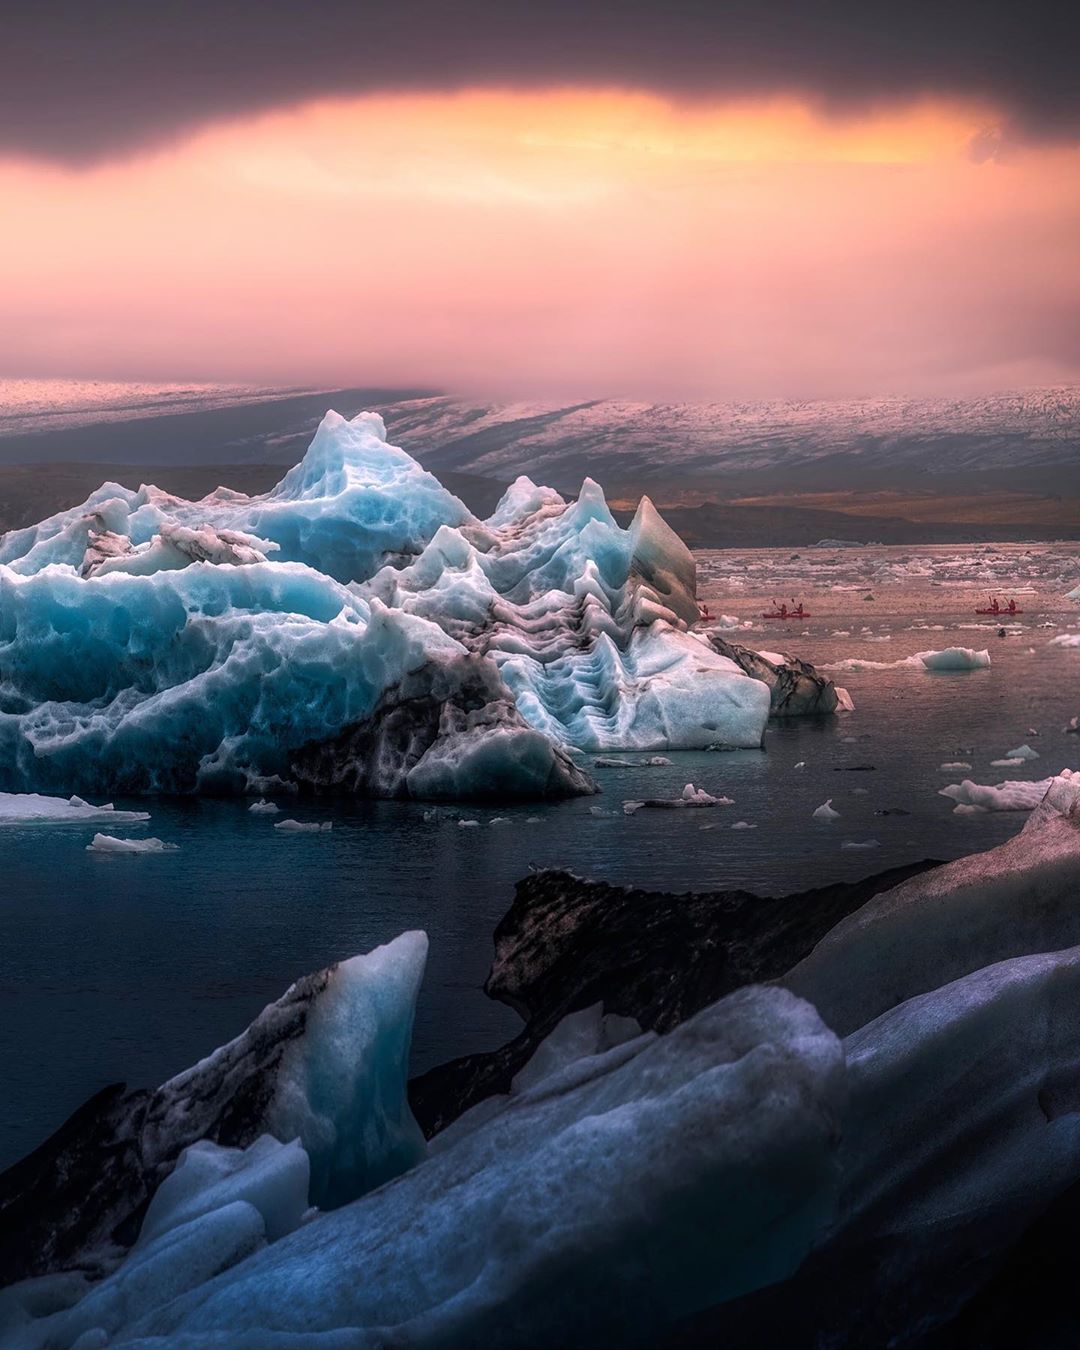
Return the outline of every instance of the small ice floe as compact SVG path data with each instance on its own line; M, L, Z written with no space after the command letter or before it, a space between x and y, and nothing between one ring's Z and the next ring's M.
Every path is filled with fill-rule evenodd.
M744 820L741 820L734 823L731 827L734 830L751 830L759 827L755 824L751 823Z
M511 818L503 816L497 816L492 818L488 821L489 826L494 826L507 824L511 824Z
M1039 752L1035 751L1029 744L1026 743L1018 747L1007 751L1005 756L1008 760L1031 761L1040 758Z
M939 764L939 770L945 772L957 772L970 771L972 767L971 763L964 761L950 761Z
M794 764L793 768L797 770L805 769L806 765L806 761L799 761Z
M257 814L277 814L280 809L277 804L261 798L258 802L251 804L248 809L250 813Z
M1010 780L994 785L977 784L968 779L941 789L940 794L961 805L974 806L993 811L1029 811L1038 806L1053 782L1051 778L1035 782ZM965 812L958 814L972 814Z
M623 814L614 810L595 805L588 808L590 815L599 818L611 818Z
M880 842L875 838L871 838L863 841L844 840L841 845L841 850L868 850L880 847Z
M642 763L646 766L655 767L671 765L672 761L667 757L659 755L647 757Z
M832 807L832 800L831 798L814 810L811 817L816 820L828 822L838 819L841 814Z
M459 819L457 823L460 828L479 828L479 820L470 818L471 819Z
M601 756L594 760L595 767L635 767L635 761L630 760L617 757L605 756Z
M534 816L526 818L525 823L529 825L541 823L541 818Z
M953 814L959 816L974 816L988 814L989 808L984 806L968 803L959 803L953 807Z
M679 797L671 799L646 799L642 801L624 801L623 806L624 814L631 814L642 807L657 808L710 807L734 805L733 799L723 796L714 796L688 782Z
M1065 734L1080 734L1080 716L1073 716L1063 730Z
M992 760L990 766L997 768L1009 768L1022 766L1027 761L1022 757L1008 757Z
M91 843L86 846L87 851L112 854L147 854L177 851L179 846L154 837L143 839L123 839L96 832Z
M1048 645L1066 648L1080 648L1080 634L1063 633L1051 639Z
M0 793L0 824L79 824L101 821L132 823L150 820L149 812L116 810L110 802L96 807L76 795L67 799L35 794Z
M312 833L330 831L332 827L332 821L316 822L300 822L294 819L289 818L280 822L276 822L273 828L290 833Z
M834 690L837 700L837 706L836 711L841 712L855 712L855 706L852 697L846 688L834 684Z

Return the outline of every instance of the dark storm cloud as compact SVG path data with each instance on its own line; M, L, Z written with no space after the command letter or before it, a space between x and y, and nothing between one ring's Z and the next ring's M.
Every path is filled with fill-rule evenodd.
M0 150L78 163L122 153L218 118L292 103L312 96L392 89L450 89L466 85L621 84L688 96L796 91L840 107L927 93L986 98L1003 109L1010 135L1080 139L1080 87L1075 68L1080 39L1080 3L1039 0L1024 4L987 0L838 0L831 4L802 0L669 0L668 4L634 0L402 0L389 4L325 0L286 4L268 0L9 0L0 6Z

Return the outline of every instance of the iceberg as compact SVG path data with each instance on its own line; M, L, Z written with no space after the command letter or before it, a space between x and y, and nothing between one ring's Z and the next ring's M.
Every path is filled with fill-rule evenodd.
M145 486L134 493L107 483L79 507L0 539L0 787L14 792L269 793L293 790L429 798L567 795L595 790L567 752L759 747L769 710L769 690L686 629L697 617L694 558L645 498L627 530L616 525L599 487L587 479L576 502L519 478L487 521L478 521L402 450L388 444L380 418L364 413L350 422L328 412L303 460L270 492L253 498L223 489L192 503Z

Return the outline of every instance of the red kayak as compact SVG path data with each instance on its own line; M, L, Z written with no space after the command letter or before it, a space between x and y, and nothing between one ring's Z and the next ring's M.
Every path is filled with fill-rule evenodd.
M1017 606L1014 599L1010 599L1005 607L1001 605L996 597L990 597L990 604L986 607L976 608L975 613L982 616L998 617L1019 615L1023 613L1022 609Z
M801 601L797 606L791 609L785 604L779 605L771 612L763 612L761 616L765 619L771 619L784 621L801 620L811 617L809 612L805 611Z

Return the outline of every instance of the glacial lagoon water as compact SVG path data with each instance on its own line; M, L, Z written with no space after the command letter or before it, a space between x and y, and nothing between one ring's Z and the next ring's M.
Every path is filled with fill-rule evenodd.
M1080 547L1033 547L714 552L700 556L702 591L711 609L750 624L730 637L825 664L853 657L885 664L923 650L957 645L990 649L990 670L933 674L902 665L836 674L855 699L854 714L770 725L764 751L671 753L670 764L592 767L602 795L540 806L431 808L404 802L324 802L287 805L280 816L252 815L246 801L166 800L115 803L152 811L148 825L115 831L130 838L151 834L180 846L176 853L115 857L85 851L97 827L5 827L0 839L0 1167L17 1159L106 1082L154 1085L231 1037L299 975L419 926L431 935L430 965L417 1016L413 1064L418 1071L459 1053L499 1043L518 1026L516 1015L482 995L495 925L511 903L514 882L532 867L558 866L605 879L678 890L736 887L781 894L928 857L948 859L1001 842L1021 828L1023 814L956 815L937 789L966 776L982 783L1037 778L1080 765L1080 737L1063 729L1080 711L1080 649L1050 645L1055 635L1080 631L1080 608L1062 598L1080 579ZM678 796L687 781L735 801L725 808L623 812L623 800ZM1024 611L1003 637L972 611L989 590L1014 595ZM803 598L812 617L802 625L774 626L759 618L771 599ZM292 834L272 828L283 817L334 822L330 832ZM990 764L1027 741L1040 759L1005 771ZM830 797L841 818L828 825L812 820L812 811ZM941 762L970 762L970 773L942 773ZM874 839L875 849L843 848Z

